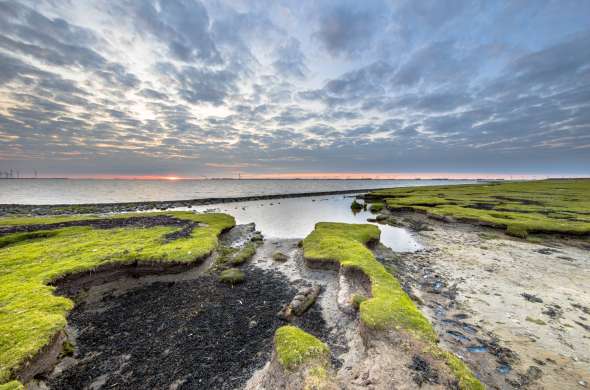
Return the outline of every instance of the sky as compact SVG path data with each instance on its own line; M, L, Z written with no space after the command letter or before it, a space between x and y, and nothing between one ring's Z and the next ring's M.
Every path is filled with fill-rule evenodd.
M0 171L15 169L22 175L86 177L235 177L239 172L245 177L312 177L316 175L365 177L546 175L551 176L590 176L590 0L477 1L457 0L362 1L200 0L26 0L0 2Z

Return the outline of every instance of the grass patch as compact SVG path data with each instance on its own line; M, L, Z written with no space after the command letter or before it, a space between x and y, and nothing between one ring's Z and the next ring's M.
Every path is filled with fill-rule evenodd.
M94 215L74 215L70 216L64 216L30 217L29 216L23 217L6 217L0 218L0 226L7 226L30 225L53 224L58 223L75 221L88 220L92 220L99 219L99 217Z
M277 357L282 366L288 370L294 370L304 364L313 362L325 367L329 363L330 351L327 345L312 335L307 333L295 326L287 325L277 329L275 333L274 341Z
M231 284L237 284L243 282L245 278L245 273L240 270L236 268L230 268L221 272L219 276L219 280L224 283Z
M28 232L18 233L2 236L0 238L0 249L10 245L25 241L43 238L48 238L57 235L57 232L53 231L35 231L33 232Z
M217 247L219 233L235 225L234 217L224 214L197 214L190 212L168 212L159 214L206 224L194 229L189 237L166 242L164 238L167 234L177 231L179 227L159 226L148 228L136 228L94 229L90 227L70 227L53 230L47 236L43 236L46 232L35 232L37 236L25 236L32 233L17 233L2 237L5 244L0 250L0 383L7 382L13 376L13 371L49 343L54 334L65 327L67 314L73 308L73 302L67 298L53 295L54 287L47 285L52 281L65 275L94 269L99 266L114 263L155 262L172 262L187 263L200 261ZM0 222L3 226L12 223L21 224L25 221L9 218ZM37 225L39 217L26 221ZM122 218L139 214L124 214Z
M374 213L378 213L382 211L385 206L384 203L372 203L369 208L370 212Z
M343 267L358 269L368 276L371 282L372 298L360 303L360 310L361 320L369 327L381 329L393 328L406 330L422 340L435 341L437 337L429 322L415 306L409 297L405 294L396 278L387 271L382 264L375 259L372 253L365 245L371 241L379 239L380 231L376 226L367 224L318 223L312 233L306 237L303 243L304 254L308 261L337 261Z
M0 390L23 390L25 389L23 385L18 381L12 381L4 384L0 384Z
M568 179L566 180L551 180L464 185L395 188L379 190L369 193L366 197L372 201L382 201L391 209L405 209L409 208L436 216L449 216L466 222L484 222L496 227L505 229L507 234L521 238L526 238L530 232L547 233L556 233L576 235L590 235L590 179Z
M359 294L354 294L352 298L352 302L353 306L357 309L359 309L361 304L368 299L366 296Z
M444 361L458 380L462 389L484 389L483 385L476 379L465 364L453 354L442 350L437 344L438 338L432 326L403 290L399 282L381 263L377 261L372 253L366 246L370 242L379 239L380 231L376 226L367 224L324 223L317 223L313 232L303 240L304 256L309 261L323 261L338 262L340 266L358 270L365 274L370 280L372 297L365 300L354 297L358 302L361 321L370 328L384 330L391 329L406 332L430 346L433 356L438 357Z
M355 199L351 204L351 206L350 206L353 211L358 211L362 210L365 206L364 205L360 203Z

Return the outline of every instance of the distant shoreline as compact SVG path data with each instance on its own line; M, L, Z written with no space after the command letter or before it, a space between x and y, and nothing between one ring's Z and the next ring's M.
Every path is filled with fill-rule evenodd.
M234 197L218 197L183 200L126 202L110 203L66 204L35 205L23 204L0 204L0 216L16 214L50 215L73 214L98 213L106 213L157 210L166 210L171 208L209 205L250 201L295 198L352 194L360 194L382 189L378 188L343 190L297 193L246 196Z
M42 178L28 177L12 178L0 177L0 180L78 180L115 181L163 181L167 182L184 181L202 181L213 180L236 181L275 181L279 180L290 181L397 181L418 180L441 181L461 180L482 181L502 181L508 179L500 178L495 179L477 178L462 178L458 179L454 178L383 178L373 178L369 177L365 178L239 178L225 178L221 177L201 178L179 178L173 179L159 178L155 179L137 178L80 178L58 177L40 177ZM532 179L523 179L527 181Z

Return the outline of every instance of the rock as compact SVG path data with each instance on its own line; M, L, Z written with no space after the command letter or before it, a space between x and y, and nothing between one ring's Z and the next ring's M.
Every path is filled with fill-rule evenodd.
M527 301L535 303L543 303L543 300L537 296L532 294L526 293L527 292L521 294L521 296L527 300Z
M256 242L262 242L264 238L263 239L263 235L259 232L255 232L251 238L251 241Z
M289 257L283 253L278 251L274 253L273 252L272 258L274 261L281 262L285 262L289 260Z
M315 285L309 288L306 288L297 293L289 304L285 305L281 311L277 315L278 317L288 321L292 319L293 315L300 316L304 314L307 310L316 300L322 288L318 285Z

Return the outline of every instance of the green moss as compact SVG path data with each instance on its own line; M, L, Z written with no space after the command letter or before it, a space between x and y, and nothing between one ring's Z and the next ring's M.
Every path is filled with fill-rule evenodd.
M0 384L0 390L23 390L25 389L23 385L23 384L18 381L12 381L4 384Z
M359 294L354 294L352 298L352 303L354 307L358 309L362 303L368 299L366 296Z
M245 274L240 270L236 268L231 268L221 272L219 276L220 281L225 283L232 284L237 284L243 282L245 278Z
M40 217L32 217L28 216L20 217L8 217L0 218L0 226L7 226L30 225L51 224L58 223L84 220L99 219L99 217L92 215L74 215L72 216L62 216Z
M40 236L23 240L22 233L3 237L6 244L0 251L0 383L8 381L14 369L33 356L52 339L53 335L65 327L67 313L73 308L73 302L65 297L53 295L54 287L47 285L52 281L62 276L93 269L104 264L143 262L177 262L181 263L198 262L217 248L219 234L236 223L231 216L223 214L197 214L189 212L169 212L164 214L201 223L205 226L195 228L189 237L166 242L164 236L175 231L179 227L161 226L146 228L95 229L88 227L72 227L53 230L45 237ZM1 220L0 224L23 223L13 219Z
M373 240L378 240L380 232L376 226L367 224L318 223L312 233L306 237L303 244L305 257L310 261L334 261L339 262L341 266L357 269L367 275L371 282L372 297L360 304L360 311L361 319L367 326L380 329L392 328L403 329L414 334L421 339L432 341L436 340L436 335L429 322L420 312L402 289L397 279L386 270L383 265L376 260L371 251L364 245Z
M372 203L369 208L370 212L374 213L378 213L382 211L384 207L384 203Z
M36 239L52 237L59 233L55 231L33 231L35 232L30 232L16 233L0 237L0 248L3 248L9 245L15 244L20 242L32 240Z
M275 252L274 254L273 252L272 258L274 261L281 262L285 262L289 260L289 257L283 253L281 252Z
M330 352L327 345L315 337L296 327L291 325L279 327L275 333L274 341L277 357L282 366L289 370L295 370L300 366L310 362L319 363L319 365L327 365L329 361Z
M340 266L358 270L365 274L371 282L371 293L372 297L365 300L359 299L360 317L365 325L374 329L391 329L405 332L413 336L430 347L432 354L445 362L459 382L461 389L478 390L485 387L476 379L465 364L454 355L440 349L437 344L437 335L430 323L418 309L402 288L398 280L377 261L370 250L365 246L371 241L379 239L380 231L376 226L364 224L324 223L318 223L312 233L305 238L303 245L305 258L309 261L327 261L338 262Z
M514 224L511 224L507 226L506 230L506 234L507 234L514 237L523 238L527 238L528 234L528 233L527 229L523 226Z
M570 180L552 180L465 185L414 187L387 189L375 191L367 195L371 200L385 202L390 209L409 208L436 216L448 216L468 222L483 222L499 228L505 229L508 234L525 239L528 233L561 233L577 235L590 235L590 179L572 179Z
M67 340L63 342L62 347L62 351L60 355L60 357L70 356L74 356L73 355L75 351L75 348L73 344L69 341Z
M240 265L250 260L255 254L257 249L257 245L253 242L249 242L242 247L233 257L229 262L232 265Z
M354 211L359 211L363 209L364 207L361 203L357 202L356 198L351 204L351 209Z
M463 390L485 390L485 386L477 379L461 359L454 354L450 352L442 350L440 347L436 346L431 352L433 356L437 357L445 361L447 365L450 369L457 380L459 385L459 388Z
M228 267L238 266L243 264L251 259L255 255L258 245L254 242L248 242L240 249L227 246L220 246L217 251L218 255L215 264L212 268L214 270L222 270Z

